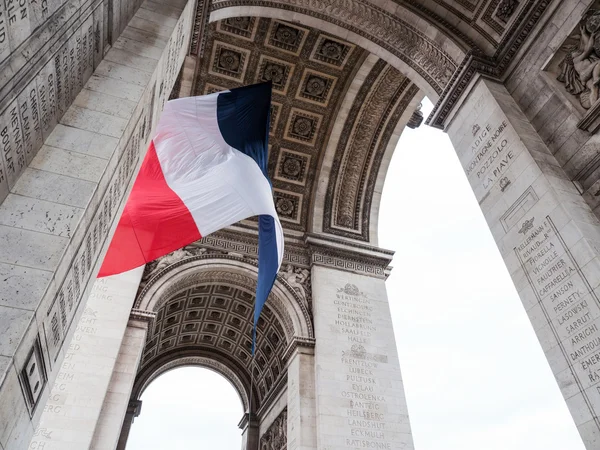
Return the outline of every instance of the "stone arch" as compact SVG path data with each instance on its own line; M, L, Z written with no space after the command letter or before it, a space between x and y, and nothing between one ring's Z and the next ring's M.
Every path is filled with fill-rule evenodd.
M318 179L325 180L318 184L314 193L311 232L331 234L341 237L366 242L376 246L378 242L378 227L379 203L388 166L401 134L424 96L411 81L372 53L363 63L343 99L341 110L349 112L337 117L327 147L323 153Z
M470 50L469 46L458 40L411 11L391 1L386 10L367 1L334 1L318 0L313 2L246 0L224 0L211 3L210 12L210 22L241 16L249 16L275 18L324 30L337 37L362 47L386 61L412 80L435 102L450 83L461 62Z
M244 411L248 411L250 402L250 393L247 388L244 380L226 363L212 357L206 356L201 356L195 351L184 350L172 354L166 355L163 359L148 367L136 377L135 383L132 390L131 399L138 401L146 389L152 382L165 373L178 368L187 367L202 367L213 371L224 377L232 386L239 396Z
M209 254L189 257L171 264L151 278L141 291L135 303L135 308L147 311L157 311L172 294L199 283L227 283L252 291L256 290L256 284L258 269L256 261L238 256ZM308 306L283 277L279 273L267 302L286 325L286 329L290 341L295 337L313 339L314 335L311 316Z
M202 254L177 260L156 273L141 290L135 304L136 309L154 312L157 316L148 333L142 360L135 382L132 398L137 399L152 380L167 370L186 365L199 365L216 371L229 380L238 393L245 408L256 410L270 401L271 395L281 390L287 376L285 362L298 342L313 342L314 337L311 315L301 296L279 275L259 321L256 353L253 359L250 354L250 341L254 293L256 285L257 265L252 259L226 254Z

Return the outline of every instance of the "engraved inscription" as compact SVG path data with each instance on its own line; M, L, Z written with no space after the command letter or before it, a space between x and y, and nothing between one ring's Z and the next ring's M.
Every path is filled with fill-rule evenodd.
M354 285L349 284L339 289L333 302L336 308L335 329L345 337L348 345L346 350L341 351L340 359L344 382L340 394L343 399L349 400L350 407L345 410L346 433L345 446L355 448L368 448L391 449L391 443L386 441L386 432L390 431L390 423L386 422L387 400L376 371L384 368L388 360L387 356L370 351L372 347L372 336L377 330L373 316L374 308L370 299Z
M0 144L3 161L9 186L13 186L26 164L21 127L19 117L17 101L15 99L0 116Z
M569 362L572 373L584 398L588 395L585 390L592 386L600 386L600 331L599 327L600 309L600 302L580 268L563 241L549 216L539 221L534 218L527 228L526 237L514 250L536 295L538 301L564 356Z
M485 191L489 190L506 172L508 168L517 157L517 153L511 146L506 132L508 127L508 122L504 119L501 123L495 126L488 124L478 130L471 145L471 151L474 156L468 163L465 170L467 175L471 181L482 185Z

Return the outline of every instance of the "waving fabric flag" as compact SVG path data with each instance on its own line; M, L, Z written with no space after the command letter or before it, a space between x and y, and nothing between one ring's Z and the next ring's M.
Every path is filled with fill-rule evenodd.
M218 230L251 216L259 216L259 266L254 319L253 348L254 353L256 325L263 306L273 285L283 257L283 232L274 206L271 184L267 174L267 161L271 83L264 83L203 96L178 99L167 102L156 132L139 172L98 276L103 277L127 271L165 255Z

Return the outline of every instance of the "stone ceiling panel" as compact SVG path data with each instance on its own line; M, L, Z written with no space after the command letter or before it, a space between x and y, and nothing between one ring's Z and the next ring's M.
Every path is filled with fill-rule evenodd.
M311 204L311 197L322 154L327 144L329 132L347 88L356 71L368 54L365 50L314 29L273 19L242 17L222 20L209 25L204 61L197 76L195 95L211 93L216 91L269 80L274 84L271 111L269 170L273 182L276 207L285 228L302 232L307 231Z
M336 173L333 174L323 229L327 233L364 241L369 241L369 216L374 184L383 154L395 125L417 91L415 85L397 70L380 59L367 80L359 79L360 95L348 89L369 54L366 50L318 30L273 19L242 17L226 19L210 24L206 44L206 56L196 77L195 95L199 95L258 82L273 81L273 95L271 111L269 157L269 172L273 182L275 206L285 229L308 233L310 219L315 203L315 187L334 126L343 126L343 135L335 155ZM349 96L354 99L351 114L339 114L341 104Z
M216 354L231 362L230 369L244 372L250 380L251 342L254 295L247 291L225 285L201 285L183 291L173 296L158 310L156 318L147 335L140 372L143 372L157 361L165 360L165 355L177 355L178 351L196 350L201 354ZM259 399L263 399L285 373L284 363L280 356L285 353L288 343L284 327L268 306L264 308L259 320L257 332L257 345L254 369L255 388Z

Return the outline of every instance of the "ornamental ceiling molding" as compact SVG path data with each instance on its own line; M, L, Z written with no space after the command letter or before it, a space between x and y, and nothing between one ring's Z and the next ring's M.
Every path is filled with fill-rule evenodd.
M480 74L496 81L503 82L502 78L517 54L527 40L533 29L537 25L553 0L535 0L530 7L521 8L499 45L495 54L491 57L483 55L476 51L469 53L465 58L440 97L426 123L436 128L444 129L447 119L459 100L475 77Z
M254 295L258 270L257 262L241 256L217 254L200 254L192 257L183 249L171 262L152 276L140 292L134 304L134 308L147 311L158 311L162 305L179 292L203 284L224 284L236 287ZM267 301L267 305L274 311L285 326L288 342L292 340L293 336L314 338L314 332L312 322L312 315L302 297L280 272Z
M389 276L391 269L389 265L392 260L394 252L392 251L357 243L359 242L318 234L309 234L305 240L311 252L311 258L312 264L336 269L346 271L377 278L385 279Z
M279 9L296 12L331 23L365 38L380 46L401 60L424 79L437 94L441 94L448 85L457 67L457 62L435 42L411 25L385 10L365 0L221 0L213 1L210 8L211 12L226 8L239 8L252 6Z
M370 241L370 222L372 214L371 207L379 170L389 142L405 110L418 92L418 89L406 76L380 59L371 69L354 100L344 125L332 162L323 212L323 232L366 242Z
M258 321L256 353L252 359L251 349L254 296L249 292L225 283L210 283L190 287L171 296L157 311L157 318L148 331L144 347L140 371L145 374L159 368L173 356L178 356L184 353L189 356L201 356L224 363L244 380L249 393L250 380L254 377L255 394L261 404L279 384L286 373L286 362L282 357L290 341L285 325L271 304L267 303Z
M317 181L318 164L329 136L329 132L347 88L368 52L357 46L317 29L266 17L245 16L228 18L211 23L207 31L206 56L198 67L194 93L200 95L224 88L232 88L255 82L271 80L273 84L273 100L271 110L268 169L273 185L275 208L288 235L295 233L298 237L309 229L313 188ZM285 258L295 258L289 263L308 266L308 256L299 250L294 252L286 252ZM238 229L252 226L254 218L238 225Z
M258 255L257 231L250 233L239 232L228 230L223 230L211 234L190 245L204 247L209 249L220 250L229 253L235 253L256 259ZM289 264L299 267L310 268L310 258L307 250L304 245L298 245L286 240L286 246L282 265Z

